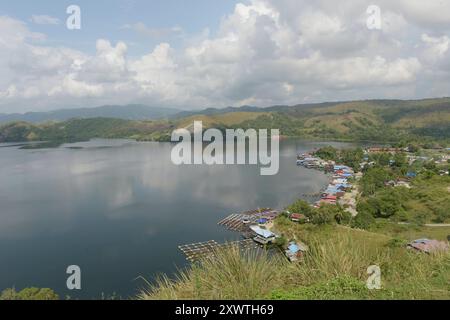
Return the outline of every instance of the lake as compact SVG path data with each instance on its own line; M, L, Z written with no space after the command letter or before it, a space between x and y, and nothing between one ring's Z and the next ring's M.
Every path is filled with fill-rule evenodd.
M178 249L178 245L211 240L223 241L239 239L239 235L217 225L218 221L232 213L264 207L282 208L306 193L316 193L327 184L328 179L323 173L296 166L296 154L324 145L341 146L345 144L283 140L280 145L280 172L274 176L261 176L259 166L206 166L174 166L170 159L172 145L167 143L141 143L125 140L93 140L89 142L68 144L52 149L23 150L16 145L0 144L0 290L11 287L18 289L32 286L53 288L63 299L67 294L73 298L96 299L116 293L123 298L132 297L145 283L139 276L151 281L159 273L173 274L178 268L187 266L185 258ZM66 268L70 265L80 265L82 272L82 290L75 292L66 289Z

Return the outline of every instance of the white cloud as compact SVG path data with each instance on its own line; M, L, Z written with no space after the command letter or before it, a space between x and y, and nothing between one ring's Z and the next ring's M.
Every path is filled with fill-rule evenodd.
M426 44L429 49L429 53L431 56L442 57L448 52L450 43L450 39L448 36L436 37L432 37L426 34L422 34L422 41Z
M6 16L0 16L0 47L7 49L10 49L22 44L25 42L31 42L40 41L45 39L45 35L38 33L32 32L27 28L26 24L22 22Z
M435 94L450 95L449 29L442 28L450 18L450 11L445 11L447 4L431 0L431 7L439 10L436 20L422 2L397 1L379 0L382 11L382 30L369 30L366 26L368 0L350 0L337 5L335 1L281 0L253 0L246 4L238 4L233 12L224 17L217 32L213 33L207 29L198 36L187 37L183 48L175 47L165 42L158 45L148 53L137 57L129 57L127 42L112 43L104 38L97 41L95 54L88 54L72 49L45 45L45 36L31 32L26 24L8 17L0 17L0 112L27 109L33 100L33 109L80 105L88 101L90 105L108 103L144 103L161 106L184 107L204 107L248 104L263 105L300 103L306 101L316 101L370 98L411 98L429 96ZM153 29L142 23L124 26L152 37L158 37L182 33L181 28Z
M385 5L392 8L392 9L402 13L408 21L419 26L433 29L437 27L450 27L450 2L446 0L429 0L425 1L421 0L401 0L395 1L383 0L387 3Z
M60 20L58 18L52 17L48 15L32 15L31 20L33 23L41 25L56 25L60 24Z
M4 91L0 91L0 98L6 99L13 98L17 95L17 87L16 89L15 85L11 85Z
M102 85L96 85L76 80L74 75L71 74L64 77L61 84L51 88L49 92L49 96L65 96L69 95L69 96L77 98L88 97L99 97L104 94L104 91Z

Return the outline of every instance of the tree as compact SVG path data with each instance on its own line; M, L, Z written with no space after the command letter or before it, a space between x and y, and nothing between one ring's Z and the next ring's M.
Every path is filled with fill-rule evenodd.
M311 221L312 223L317 225L334 224L336 223L336 217L339 213L340 209L340 207L333 205L327 205L329 204L321 206L319 209L318 208L313 216L312 215Z
M450 217L450 213L446 210L443 208L438 208L436 213L436 217L434 220L434 222L439 223L445 223Z
M408 147L408 151L412 153L417 153L420 149L420 147L416 144L410 144Z
M375 219L371 213L359 207L358 210L359 214L352 220L352 222L351 226L354 228L358 228L366 230L370 229L371 226L375 223Z
M352 214L342 209L336 213L335 218L336 222L341 225L349 225L352 219Z
M362 185L362 191L365 196L372 195L378 190L384 187L385 182L393 178L392 173L383 168L379 167L374 167L368 169L365 173L361 181Z
M305 215L306 217L311 218L314 214L314 208L307 202L303 200L298 200L286 209L292 213L300 213Z
M392 190L384 190L380 192L375 196L368 199L367 204L373 208L373 213L374 217L379 218L388 218L393 216L402 209L401 203L402 203L401 195L397 192L396 188Z
M406 155L403 153L396 153L394 157L394 166L400 168L405 167L408 165L408 161Z
M362 148L355 148L357 149L342 150L341 155L341 162L346 165L353 168L357 172L360 168L360 164L363 160L364 156L364 152Z
M384 166L386 166L390 164L391 156L389 153L381 153L378 158L378 161L379 165Z
M275 245L281 248L282 249L283 249L287 246L288 242L286 238L284 236L280 236L282 237L277 238L275 242Z
M315 155L320 158L324 160L337 160L338 155L338 151L336 148L329 146L325 147L324 147L315 152Z

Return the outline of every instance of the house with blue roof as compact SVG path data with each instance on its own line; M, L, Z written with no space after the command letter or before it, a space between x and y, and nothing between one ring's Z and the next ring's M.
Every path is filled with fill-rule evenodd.
M292 262L298 261L298 259L302 258L304 254L308 251L308 247L305 244L301 243L294 242L290 242L285 253L288 259Z
M405 175L409 178L413 178L417 177L417 173L415 172L409 172Z

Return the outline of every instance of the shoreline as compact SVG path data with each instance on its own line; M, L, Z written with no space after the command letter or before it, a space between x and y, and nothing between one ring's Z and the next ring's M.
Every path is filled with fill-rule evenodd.
M308 169L312 169L326 172L325 173L329 178L329 184L322 193L319 201L315 202L314 207L317 208L324 204L336 205L338 204L345 208L345 211L350 212L354 218L358 213L356 209L356 199L359 193L358 191L358 187L351 183L351 179L357 181L361 176L360 174L356 174L352 168L342 164L338 164L333 160L326 161L315 155L316 151L312 151L297 156L297 165L302 166Z

